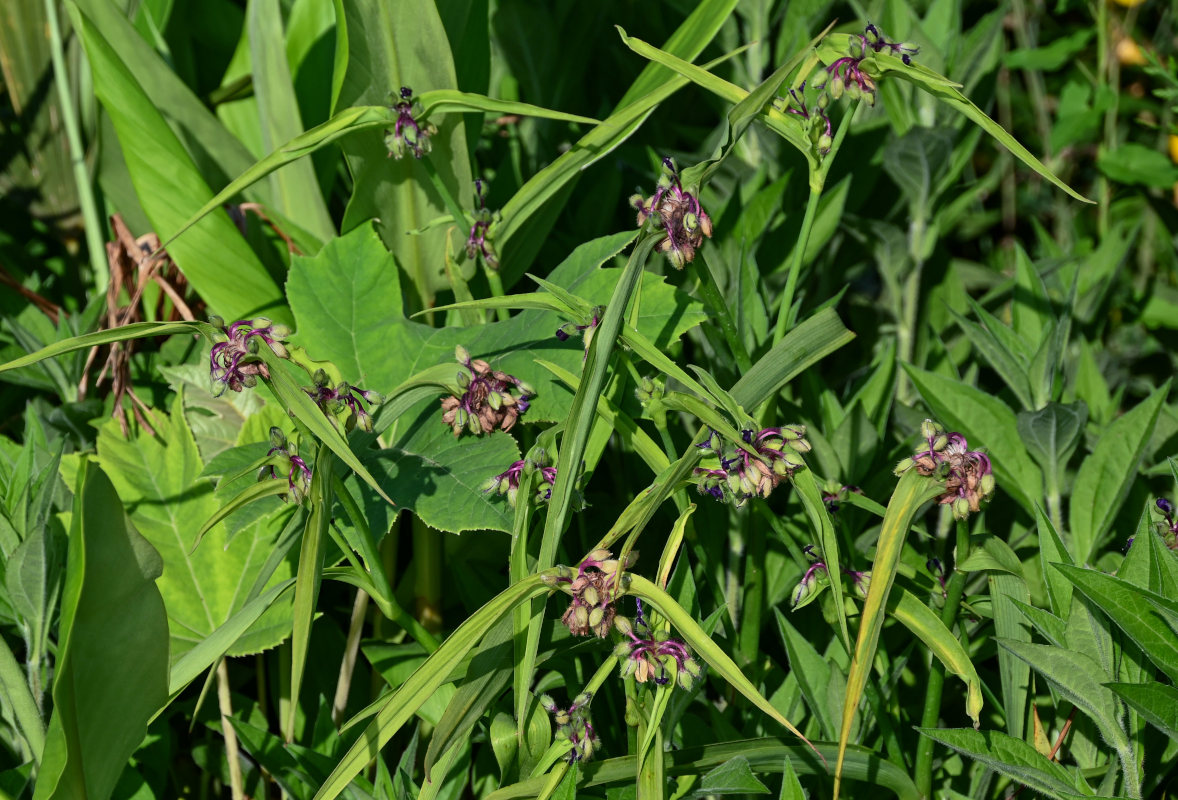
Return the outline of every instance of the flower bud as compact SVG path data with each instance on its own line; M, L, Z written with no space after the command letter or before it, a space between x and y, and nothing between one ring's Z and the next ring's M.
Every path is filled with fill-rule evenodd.
M461 370L456 373L456 382L459 387L464 390L467 389L471 381L471 375L465 370Z
M257 383L257 379L255 375L246 375L243 380L243 385L248 388L252 388L256 387Z
M629 618L619 615L614 617L614 626L617 631L624 636L628 636L632 633L633 627ZM626 655L629 651L629 645L624 642L620 643L627 648Z
M600 625L604 617L604 608L596 607L588 614L587 621L589 627L596 628ZM583 608L579 608L578 611L584 610Z
M538 701L541 706L546 712L551 713L557 709L557 705L552 697L546 694L542 694L538 699Z
M270 337L274 339L286 339L291 335L292 331L290 327L282 324L275 324L270 327Z
M588 609L583 606L577 606L574 610L574 622L576 623L576 627L583 628L588 627L590 623L590 617Z
M898 476L906 472L914 466L914 460L911 458L906 458L899 461L893 471L894 474Z
M457 345L455 349L455 357L457 361L463 364L468 364L471 360L470 355L466 348L461 345Z
M493 409L497 411L503 406L503 397L499 392L493 391L488 393L486 400L488 404Z
M695 232L699 225L699 219L697 215L691 212L687 212L683 218L683 228L689 233Z
M482 427L478 416L471 414L467 414L467 427L468 431L475 435L480 435L482 432Z
M817 145L818 151L823 154L829 153L833 145L833 138L829 135L824 133L818 138Z
M272 448L285 448L287 440L282 430L276 426L271 426L269 433L269 439Z
M821 110L825 110L829 106L830 98L828 92L823 92L818 96L817 101L817 107Z
M848 98L852 100L859 100L864 95L859 85L856 81L852 81L845 86L845 93Z
M616 658L621 659L627 659L629 656L631 651L630 644L625 641L620 641L615 646L611 654Z
M937 452L943 451L948 446L948 437L943 434L936 436L932 443L931 449Z
M870 587L871 575L871 571L859 572L855 577L854 584L856 593L862 598L866 598Z
M675 269L681 270L685 267L687 260L685 253L679 249L673 248L667 251L668 260Z
M927 440L932 440L937 438L944 430L942 426L932 419L926 419L922 422L920 432L922 437Z
M970 507L969 500L964 497L957 497L952 504L952 509L955 519L960 520L964 520L968 518L970 511Z
M581 597L584 602L591 606L598 606L600 602L600 598L596 588L591 585L585 588L581 593Z
M535 389L527 382L520 380L516 380L516 385L522 395L530 397L537 395Z
M600 562L611 558L611 552L605 548L598 548L588 553L584 560L585 562Z
M862 42L858 37L852 36L849 43L848 52L851 58L858 59L862 58L864 52Z
M835 100L840 99L844 93L846 87L843 78L836 76L830 81L829 92L831 97Z
M219 329L225 329L225 319L218 315L209 315L208 320L209 324Z
M805 462L799 454L787 451L782 451L781 459L793 469L799 469L805 466Z

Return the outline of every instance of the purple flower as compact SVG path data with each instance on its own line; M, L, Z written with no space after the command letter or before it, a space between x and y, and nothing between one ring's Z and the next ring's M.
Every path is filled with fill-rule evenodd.
M562 567L559 574L545 580L573 598L571 604L562 616L562 621L574 636L595 635L600 638L606 637L614 625L616 613L612 603L623 591L622 572L631 566L637 557L637 552L630 552L624 564L605 549L601 548L591 552L581 561L575 574L569 567Z
M622 677L633 676L638 683L652 682L658 685L665 685L673 678L669 673L670 665L675 664L675 678L682 688L689 690L702 673L702 669L685 644L662 631L655 631L648 624L642 611L641 602L638 600L638 611L633 622L620 617L614 622L624 639L615 647L615 656L622 660Z
M462 397L450 396L442 400L443 422L451 427L456 438L466 429L476 435L489 433L497 428L507 431L513 427L519 416L529 408L529 400L536 392L527 383L502 371L492 370L489 362L472 359L464 347L458 346L455 357L463 368L458 374L458 383L463 392Z
M320 369L313 376L313 388L304 390L329 419L346 407L349 412L348 423L366 432L371 432L373 427L372 416L364 409L364 403L378 405L383 399L377 392L362 390L345 382L341 382L333 388L330 384L330 379L324 370Z
M652 228L665 232L666 236L659 244L659 250L666 253L673 267L680 269L692 261L705 236L710 238L712 234L712 222L694 195L683 189L676 167L672 159L663 158L663 170L655 194L645 200L639 193L630 198L630 204L638 211L637 220L639 228L650 222Z
M581 333L584 341L583 362L587 357L587 353L596 329L605 311L605 306L600 305L593 308L588 319L582 324L571 322L563 324L554 332L559 341L566 341L575 333Z
M851 39L849 54L834 61L826 67L827 83L818 88L827 88L831 97L837 101L845 92L851 99L865 99L869 105L875 105L876 83L861 67L863 60L870 54L884 52L900 57L906 65L910 65L912 56L919 54L919 48L909 43L887 41L877 26L868 23L863 34Z
M979 511L981 502L990 498L995 488L995 482L989 457L983 452L969 450L966 438L960 433L945 433L943 427L931 420L925 420L922 426L922 434L927 444L926 449L918 450L913 457L905 459L896 466L895 474L899 475L914 467L919 474L945 480L945 492L937 498L939 504L950 504L956 519L966 519L970 513Z
M296 503L300 502L308 490L312 474L311 469L297 453L297 446L288 442L281 429L273 426L270 430L270 441L272 446L267 455L270 459L270 463L261 469L258 476L259 481L266 479L274 479L285 476L288 483L288 496Z
M716 454L719 460L719 467L699 467L694 470L698 491L720 499L731 497L739 507L753 497L767 498L780 483L805 464L800 454L810 451L810 444L804 439L805 428L799 424L758 430L747 429L741 432L743 448L725 444L713 430L707 441L699 446Z
M521 477L526 469L530 467L538 470L541 478L534 501L538 504L551 500L551 491L557 477L557 467L547 465L544 450L540 450L529 459L519 460L515 462L505 471L487 480L482 488L484 494L506 494L510 505L515 507Z
M1157 531L1163 538L1165 545L1171 550L1178 550L1178 524L1175 520L1175 505L1165 498L1157 498L1155 502L1156 507L1162 512L1164 520L1154 523Z
M238 392L256 385L258 376L266 379L270 376L266 365L257 354L259 345L266 344L279 358L287 358L288 351L281 341L290 335L290 329L283 325L276 325L266 318L236 321L227 327L218 316L209 320L227 336L227 341L214 344L210 352L210 374L213 381L222 385L218 395L224 392L225 388Z
M389 156L399 160L409 151L418 160L431 151L430 137L438 131L435 126L427 122L418 121L422 110L409 87L401 87L399 98L390 108L398 113L393 130L386 133L385 144L389 151Z

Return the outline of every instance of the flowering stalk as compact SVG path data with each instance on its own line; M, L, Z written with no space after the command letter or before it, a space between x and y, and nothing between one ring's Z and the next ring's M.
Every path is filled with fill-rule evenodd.
M617 616L613 604L616 598L625 593L625 587L623 571L633 565L638 553L632 552L627 556L624 565L619 559L614 559L609 551L602 548L592 551L579 564L575 574L569 567L558 567L552 575L546 575L545 582L553 585L571 596L572 602L562 617L562 621L574 636L586 636L593 634L600 638L605 638L613 626Z
M271 448L266 455L271 462L261 468L258 475L258 481L286 477L288 484L288 498L299 504L309 488L312 472L310 468L298 454L297 444L288 441L280 428L271 426L270 433Z
M684 643L672 638L665 631L655 631L646 620L640 600L636 599L637 612L633 622L623 617L616 617L615 626L624 638L615 647L613 655L622 661L622 677L633 676L636 682L643 683L650 681L660 686L668 684L674 678L681 688L689 690L702 674L702 668ZM674 674L667 673L674 664Z
M313 388L304 390L333 424L336 415L347 409L348 415L345 423L346 429L357 428L366 432L371 432L373 428L372 416L364 409L364 403L379 405L383 400L378 392L362 390L345 382L341 382L332 388L328 374L320 368L312 376Z
M965 437L959 433L945 433L942 426L931 420L925 420L921 427L927 446L924 450L918 449L914 456L902 460L895 469L896 476L914 468L920 475L945 480L945 491L937 497L937 503L951 505L955 518L962 520L980 509L980 504L991 497L996 486L989 457L980 451L970 451Z

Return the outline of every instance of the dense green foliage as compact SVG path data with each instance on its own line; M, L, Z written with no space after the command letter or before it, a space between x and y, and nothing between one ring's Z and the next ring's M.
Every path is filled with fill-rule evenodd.
M1178 315L1178 75L1174 4L938 0L539 3L522 0L142 0L19 0L1 14L0 272L0 796L19 798L591 798L656 800L727 795L1002 798L1028 789L1051 798L1168 796L1178 762L1178 402L1170 396Z

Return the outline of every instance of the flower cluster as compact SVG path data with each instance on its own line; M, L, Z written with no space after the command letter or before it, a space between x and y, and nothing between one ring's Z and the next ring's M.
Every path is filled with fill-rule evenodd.
M791 596L791 606L796 610L806 605L817 597L830 581L826 564L819 560L819 556L813 545L806 545L802 550L812 562ZM850 578L855 591L861 598L866 598L871 580L871 572L843 569L842 573Z
M341 382L333 388L326 372L320 368L313 375L313 388L304 390L329 419L346 408L349 410L348 425L357 427L366 432L371 432L373 427L372 417L365 409L363 404L379 405L383 399L378 392L362 390L345 382Z
M872 77L862 70L861 63L869 55L886 51L890 55L899 56L905 64L911 64L911 58L919 53L919 48L909 43L887 41L877 26L868 23L863 34L851 38L848 54L826 66L827 82L822 88L827 88L832 98L838 100L844 93L852 100L863 98L869 105L874 105L876 97L876 84Z
M557 573L544 579L571 596L573 601L562 616L562 621L574 636L584 636L595 635L600 638L605 638L615 623L616 612L612 605L615 599L625 591L623 571L631 566L637 558L637 552L630 552L624 564L605 549L601 548L591 552L581 561L575 573L569 567L561 567Z
M288 482L288 497L296 503L300 502L308 490L312 473L310 468L297 452L297 444L288 441L280 428L271 426L270 433L271 449L267 452L268 463L259 470L258 480L275 479L284 476Z
M218 396L227 388L235 392L256 386L258 375L264 379L269 377L268 369L257 353L260 346L265 343L279 358L288 358L288 352L282 342L291 332L287 326L275 324L267 318L237 321L226 327L223 319L214 316L210 318L210 323L221 330L227 337L227 341L214 344L210 353L210 372L212 380L221 385Z
M393 130L388 132L385 137L385 143L390 156L399 160L409 151L418 160L431 151L430 137L438 131L434 125L417 119L422 113L421 104L414 98L412 90L408 87L401 87L399 98L390 108L398 114Z
M849 493L862 495L863 491L859 487L847 485L838 486L837 483L831 482L828 486L824 488L822 495L823 502L830 514L836 514L844 497Z
M747 429L742 431L743 448L724 441L714 430L698 447L712 452L718 460L718 467L700 467L695 469L698 492L709 494L721 501L732 499L738 507L753 497L767 498L783 479L787 478L805 464L800 454L809 452L811 446L804 437L806 428L800 424L758 430Z
M810 140L819 155L827 155L833 146L832 123L826 111L830 98L826 92L819 93L814 110L809 108L804 98L805 80L797 89L789 88L790 101L784 107L785 112L800 117L805 121Z
M539 698L540 705L551 715L557 727L554 735L557 740L568 740L572 745L567 757L570 763L591 759L596 749L600 747L600 742L591 723L588 711L592 696L588 693L582 693L575 698L573 704L567 709L560 709L552 698L545 694Z
M921 430L927 446L899 463L895 469L895 474L899 475L913 468L922 475L945 480L945 492L937 498L939 504L950 504L955 518L966 519L970 513L979 511L982 501L989 499L996 486L989 457L985 453L969 450L966 438L960 433L945 433L942 426L931 420L924 420Z
M641 601L637 601L637 613L633 623L623 617L616 617L615 625L624 638L615 647L614 655L622 661L622 676L627 677L632 675L639 684L649 680L660 686L667 684L673 677L683 689L689 690L702 673L702 668L693 657L685 644L672 638L666 632L653 630L646 620L642 608ZM673 675L668 673L672 663L675 667Z
M473 434L489 433L497 428L507 431L513 427L519 416L528 410L529 398L536 394L528 384L502 371L493 370L487 361L472 360L465 347L457 346L456 358L463 368L458 372L457 381L463 392L462 397L452 396L442 399L443 421L452 428L455 438L466 429Z
M680 269L692 261L705 236L711 238L713 224L696 197L683 189L677 169L672 159L664 157L662 174L659 179L656 192L650 197L644 199L639 193L630 197L630 203L637 211L637 223L640 228L649 222L654 229L664 231L667 237L659 243L659 250L666 253L673 267Z
M496 254L490 239L489 231L493 216L487 209L483 189L483 183L481 179L475 179L475 186L476 194L479 206L474 215L474 222L471 228L466 245L466 254L468 258L474 259L481 255L486 265L493 269L497 269L499 264Z
M542 449L538 449L526 459L516 461L505 471L487 480L482 487L483 494L506 495L510 506L515 508L521 476L529 470L539 470L540 480L534 501L538 505L548 501L557 476L557 467L547 465L546 453Z
M1159 521L1154 523L1156 529L1163 538L1165 545L1171 550L1178 550L1178 524L1175 520L1175 505L1166 498L1158 498L1155 502L1156 507L1161 511L1164 517L1164 521Z

